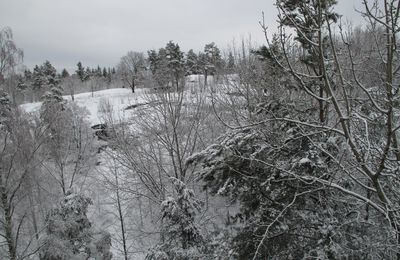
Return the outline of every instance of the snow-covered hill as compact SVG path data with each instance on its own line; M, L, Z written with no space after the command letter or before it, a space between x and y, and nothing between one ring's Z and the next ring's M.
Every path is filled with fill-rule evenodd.
M74 102L80 107L86 108L89 113L87 119L92 126L101 122L101 113L98 112L102 102L103 104L108 103L112 106L113 110L117 115L119 117L124 115L125 108L130 105L141 102L140 93L144 93L142 89L138 89L136 93L132 93L130 89L124 88L113 88L115 89L110 89L93 92L83 93L78 94L74 95ZM38 102L34 103L27 103L20 106L25 111L29 113L34 113L40 110L42 102ZM66 95L62 97L70 103L72 99L70 95Z

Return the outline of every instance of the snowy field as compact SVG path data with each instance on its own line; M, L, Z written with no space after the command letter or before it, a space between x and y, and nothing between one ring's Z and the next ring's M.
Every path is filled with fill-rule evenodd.
M80 107L86 108L89 113L87 119L91 126L92 125L99 124L102 120L102 116L99 112L100 105L107 102L111 105L115 114L119 118L125 115L125 108L130 105L139 103L143 100L140 97L143 92L143 89L138 89L134 94L130 89L124 88L113 88L115 89L110 89L93 92L93 94L90 92L86 93L82 93L74 95L74 102ZM42 102L37 102L35 103L29 103L21 105L21 108L25 111L29 113L34 113L40 110ZM66 95L62 97L70 103L72 99L70 95Z
M113 88L111 89L101 90L99 91L82 93L74 95L74 103L80 107L86 108L88 112L88 116L87 119L90 125L95 125L103 122L101 110L103 105L107 103L112 107L113 113L113 117L122 121L130 114L131 110L124 110L131 105L148 103L150 99L153 101L157 99L153 94L149 94L147 89L137 88L133 94L130 88ZM186 79L186 85L188 92L194 93L199 86L204 82L204 77L201 75L189 75ZM33 103L27 103L20 106L25 112L32 113L38 112L41 106L42 102L37 102ZM65 95L62 97L70 103L72 100L71 95ZM207 81L211 85L214 81L213 76L209 76Z

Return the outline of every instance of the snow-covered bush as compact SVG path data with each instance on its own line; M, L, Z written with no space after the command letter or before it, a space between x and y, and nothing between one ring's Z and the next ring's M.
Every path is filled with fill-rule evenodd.
M93 258L97 260L108 260L112 258L110 251L111 241L110 234L103 231L98 231L93 228L91 223L87 216L87 212L88 206L92 204L92 200L80 194L76 194L68 191L66 195L60 203L60 206L50 211L47 216L46 223L46 231L45 236L41 238L43 243L40 253L40 260L80 260Z
M160 244L150 250L146 258L149 260L155 260L174 259L178 260L195 259L203 259L203 254L206 251L204 238L201 234L200 229L195 220L196 214L201 210L201 202L195 198L193 190L187 188L183 182L175 178L171 178L176 192L176 197L168 197L161 203L161 208L163 223L161 233L162 231L162 240Z

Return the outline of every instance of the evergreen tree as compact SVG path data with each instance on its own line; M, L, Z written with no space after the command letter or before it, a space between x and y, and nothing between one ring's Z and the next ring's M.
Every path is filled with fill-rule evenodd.
M151 50L149 51L148 52L148 61L150 66L150 70L153 75L155 75L157 73L158 65L157 67L158 58L158 54L156 50Z
M32 79L32 73L29 69L25 69L27 70L24 70L24 78L29 81L30 80Z
M101 77L102 75L102 71L99 65L98 66L96 72L96 76Z
M60 112L64 110L66 101L63 99L62 94L63 90L59 83L59 79L55 80L53 77L55 76L55 69L53 70L48 64L45 66L40 67L41 78L45 78L46 86L45 91L41 98L43 102L41 107L40 116L46 124L51 126L56 119ZM53 132L50 126L49 130Z
M108 68L107 71L107 80L108 84L110 84L112 80L111 68Z
M232 51L229 51L228 56L228 60L226 64L226 68L228 73L233 73L235 70L235 61Z
M93 203L90 199L82 195L68 192L61 202L59 207L52 210L48 213L46 221L46 235L42 238L44 246L41 248L40 257L41 260L62 260L75 259L79 260L90 259L108 260L112 258L110 251L111 241L110 234L102 231L97 231L93 228L91 223L87 216L87 207Z
M77 67L76 74L77 74L79 78L82 82L86 80L86 74L81 62L80 61L77 63Z
M329 38L324 29L327 23L335 22L340 18L338 14L334 12L332 7L336 4L336 0L305 1L289 0L278 0L278 7L282 10L283 14L281 22L282 26L287 26L293 28L297 34L295 38L301 45L305 52L302 59L302 62L307 65L310 71L312 71L319 80L313 79L308 83L311 86L316 86L311 91L316 92L320 99L318 100L319 106L319 118L320 122L324 122L327 116L328 111L325 103L322 99L324 98L324 90L322 76L322 67L320 56L321 55L326 58L329 58ZM316 47L316 45L322 45L321 49Z
M200 201L196 199L193 190L188 189L184 183L178 179L172 178L173 184L177 195L176 198L170 197L163 201L161 205L162 216L164 221L162 229L162 233L164 237L164 241L156 247L152 249L146 258L150 260L169 259L183 260L196 259L203 259L202 254L205 249L204 239L200 233L200 229L195 222L196 214L200 211L201 207Z
M6 123L9 119L11 115L11 103L10 98L7 92L6 92L1 89L0 90L0 130L1 128L1 127L7 125Z
M49 90L53 87L59 84L60 81L56 70L51 64L49 61L45 61L40 67L36 65L33 72L32 76L33 80L33 88L36 89L43 91Z
M230 242L233 256L237 259L302 259L306 256L325 259L336 259L345 252L336 243L346 244L356 248L357 244L350 238L339 234L348 232L351 227L343 227L335 223L343 223L350 219L346 212L335 210L346 206L339 201L332 200L333 192L327 189L321 189L317 183L303 181L291 176L311 176L330 181L330 175L326 172L336 172L337 168L334 163L327 161L327 155L318 150L317 146L325 145L330 152L337 153L336 147L326 145L326 138L322 135L314 136L313 140L301 136L300 129L287 125L288 131L272 133L255 128L234 131L224 136L221 143L211 146L202 152L191 157L188 162L198 162L203 167L198 173L212 194L228 197L230 201L239 203L239 211L228 218L229 225L237 231ZM363 231L355 229L351 231L361 236ZM285 111L275 111L281 113Z
M197 74L200 72L198 56L197 55L191 48L187 53L185 62L186 72L187 75L193 74Z
M64 78L70 77L69 76L69 75L68 71L64 68L61 73L61 77Z
M91 71L90 67L86 67L85 74L85 80L89 80L93 75L92 71Z
M218 70L221 69L223 62L222 64L222 59L221 57L219 48L213 42L209 44L206 44L204 48L204 52L199 55L199 62L201 65L201 69L204 75L204 84L207 85L207 77L210 75L215 75Z
M164 66L160 66L165 68L164 75L168 77L170 81L176 90L180 89L180 84L185 74L185 68L184 53L180 49L179 45L171 41L167 43L167 44L160 58L164 61Z

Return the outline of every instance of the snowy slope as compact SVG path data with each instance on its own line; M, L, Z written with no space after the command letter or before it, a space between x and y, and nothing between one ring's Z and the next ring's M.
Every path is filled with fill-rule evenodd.
M122 88L116 88L114 89L110 89L93 92L93 96L91 92L78 94L74 95L74 101L78 106L86 108L88 110L89 114L87 119L92 126L101 122L101 113L99 113L100 104L103 103L109 102L113 109L113 111L118 118L125 115L125 109L128 105L139 103L141 100L140 95L144 90L139 89L133 94L130 89ZM25 111L29 113L33 113L38 112L41 106L42 102L38 102L34 103L29 103L21 105L21 108ZM69 102L72 100L70 95L66 95L62 97Z

